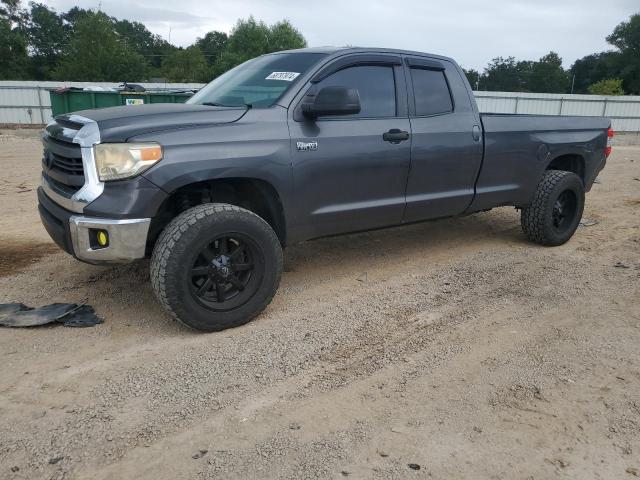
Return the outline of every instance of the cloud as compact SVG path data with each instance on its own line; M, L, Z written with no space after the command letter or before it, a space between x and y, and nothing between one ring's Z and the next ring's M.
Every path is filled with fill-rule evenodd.
M350 45L401 48L454 56L463 66L481 69L494 57L514 55L519 59L537 59L552 50L559 53L567 67L579 57L612 48L604 40L616 25L638 11L637 0L610 0L606 4L593 0L491 0L483 2L467 0L398 0L394 2L363 0L323 0L319 2L301 2L297 0L233 0L212 2L199 0L144 0L133 2L122 0L102 0L101 7L108 15L142 22L152 31L167 38L171 28L171 42L185 47L210 30L230 31L237 20L251 15L270 24L287 17L304 35L311 46L332 45ZM49 5L65 11L76 4L84 8L96 8L99 0L49 0Z

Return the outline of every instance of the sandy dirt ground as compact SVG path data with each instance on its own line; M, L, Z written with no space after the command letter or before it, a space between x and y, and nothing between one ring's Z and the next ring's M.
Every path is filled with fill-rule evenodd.
M580 228L571 242L559 248L545 248L527 243L520 230L518 211L506 208L466 217L306 243L286 249L282 285L271 306L250 325L216 334L195 334L172 321L154 301L145 264L106 268L81 264L55 248L40 225L35 204L41 154L38 138L3 134L0 139L0 302L23 302L34 307L53 302L88 302L106 321L95 328L75 329L61 326L26 329L0 329L0 479L229 479L233 478L476 479L633 479L640 475L640 147L618 147L587 199L585 218L598 223Z

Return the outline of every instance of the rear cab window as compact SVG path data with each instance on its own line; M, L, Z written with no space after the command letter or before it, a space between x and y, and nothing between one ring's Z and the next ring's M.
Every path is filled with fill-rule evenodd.
M413 87L415 107L415 116L429 116L449 113L453 111L453 104L450 89L445 75L445 71L411 66L410 71Z

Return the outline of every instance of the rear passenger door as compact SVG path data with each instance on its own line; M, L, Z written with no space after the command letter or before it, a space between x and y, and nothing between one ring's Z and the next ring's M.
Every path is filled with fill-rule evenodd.
M469 97L470 93L457 67L448 61L423 57L405 57L406 75L409 87L409 112L412 134L411 163L406 193L406 208L403 221L409 222L462 214L473 199L475 181L482 161L482 149L479 120Z

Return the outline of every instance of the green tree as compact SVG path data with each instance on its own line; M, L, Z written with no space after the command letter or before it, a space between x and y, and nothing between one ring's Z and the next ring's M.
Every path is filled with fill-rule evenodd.
M228 41L228 37L226 33L217 31L210 31L203 37L197 39L195 45L202 51L206 58L209 65L213 66L225 49Z
M588 93L588 87L593 84L598 82L603 79L616 77L620 73L621 55L619 52L603 52L589 55L577 60L572 66L569 71L569 76L574 84L574 93Z
M211 80L211 70L202 51L197 46L193 45L185 49L179 49L165 59L162 66L162 73L170 82L200 83L204 83Z
M24 13L20 9L20 5L18 0L3 0L0 4L0 79L11 79L15 80L27 78L26 70L29 59L27 52L27 43L24 33L24 25L23 27Z
M227 51L231 53L239 53L246 57L246 59L258 56L266 52L269 39L269 27L262 21L256 21L252 16L245 20L239 20L233 29L229 37L227 47Z
M557 53L551 52L544 56L538 61L532 63L528 80L526 82L527 90L531 92L542 93L563 93L567 90L568 76L562 65L562 60Z
M617 47L622 52L630 52L640 56L640 13L631 16L628 22L622 22L616 26L612 34L606 37L607 42Z
M9 21L12 28L22 32L24 29L24 25L29 13L22 9L20 4L20 0L0 0L0 18L2 18Z
M239 20L229 36L226 48L219 58L214 67L214 74L218 75L249 59L268 53L289 49L302 48L308 44L300 32L287 21L278 22L270 27L261 21L256 21L252 16L245 20Z
M285 50L303 48L307 46L307 42L301 32L294 27L287 19L273 24L269 29L267 51L264 53L268 53Z
M624 95L623 83L622 79L606 79L598 82L588 87L589 93L597 95Z
M526 78L530 72L531 62L516 62L515 57L495 57L489 64L485 70L481 81L483 90L494 91L526 91Z
M63 51L67 48L71 31L69 25L65 23L62 16L55 11L40 3L30 3L30 13L26 28L26 32L29 43L31 55L31 76L37 80L50 79L53 71L62 56Z
M640 94L640 13L631 16L629 21L623 22L616 26L612 34L607 37L607 41L618 49L620 53L620 66L619 77L622 78L625 91L634 94Z
M257 22L252 16L247 20L239 20L230 35L225 49L215 64L214 69L214 75L217 76L247 60L258 56L264 54L268 44L269 28L264 22Z
M26 75L26 68L29 60L27 55L26 42L24 38L16 29L12 28L11 24L6 18L0 18L0 79L9 79L13 80L24 79Z
M176 47L170 44L158 35L154 34L147 29L145 25L139 22L124 20L116 20L114 24L116 31L129 50L136 52L145 57L150 65L156 68L160 67L165 57L176 51Z
M130 50L116 32L113 20L102 12L90 12L81 16L75 24L73 38L64 57L55 71L55 78L63 80L86 81L140 81L146 78L149 67L145 58L138 53Z
M64 21L68 23L71 29L75 29L76 24L82 19L94 13L90 10L83 9L79 7L75 6L62 15Z
M463 71L467 79L473 90L474 90L478 89L479 81L481 77L479 72L477 70L473 69L464 69L463 67Z

